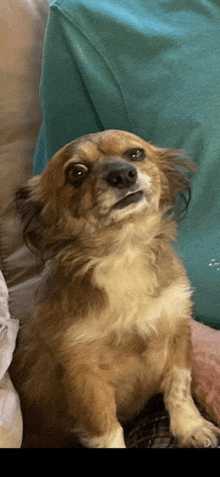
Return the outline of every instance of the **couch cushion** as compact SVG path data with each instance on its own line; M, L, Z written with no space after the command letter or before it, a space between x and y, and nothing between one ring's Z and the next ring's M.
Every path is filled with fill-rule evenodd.
M219 88L220 66L219 57L220 35L220 5L214 0L186 2L182 0L163 1L121 0L114 1L84 0L52 0L44 54L41 96L44 113L44 121L35 156L35 173L40 173L51 156L63 145L79 136L102 129L115 128L128 130L161 146L182 148L199 165L199 172L192 182L192 199L187 217L181 223L177 247L185 264L194 289L195 315L207 324L220 327L220 302L219 298L220 280L219 216L220 204L219 186L220 180L219 154L220 146L220 97Z
M15 189L32 175L33 156L41 121L41 109L39 99L39 85L44 35L48 12L48 3L44 0L23 0L16 2L9 0L2 0L1 5L1 14L3 18L0 32L1 54L1 108L0 122L1 126L0 143L0 202L1 206L0 227L0 266L10 291L10 311L14 317L20 316L26 308L31 295L25 294L26 302L22 301L23 289L26 280L30 283L39 272L39 263L32 255L23 244L15 218L15 213L12 202Z

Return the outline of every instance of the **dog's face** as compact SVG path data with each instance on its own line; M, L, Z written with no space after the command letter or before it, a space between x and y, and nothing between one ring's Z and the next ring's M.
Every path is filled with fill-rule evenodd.
M90 223L99 228L116 222L123 221L131 214L137 214L145 208L158 207L159 200L161 193L161 181L158 167L149 159L150 148L147 143L129 133L116 131L107 131L103 133L88 136L71 144L71 157L65 161L61 169L59 160L59 175L63 177L62 186L62 197L71 212L73 217L86 219Z
M77 236L83 231L94 233L98 230L118 224L122 226L129 221L136 220L144 214L155 214L163 209L167 211L173 206L177 195L180 190L189 188L188 180L176 169L176 163L189 168L188 162L181 158L181 152L171 149L158 148L130 133L117 130L111 130L85 136L66 145L51 159L42 175L32 178L27 185L19 189L16 195L16 201L23 223L24 238L36 248L41 248L43 243L51 244L62 240L67 240Z

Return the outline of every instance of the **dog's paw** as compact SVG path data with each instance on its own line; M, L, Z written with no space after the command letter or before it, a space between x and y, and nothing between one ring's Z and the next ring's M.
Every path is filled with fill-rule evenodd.
M220 429L215 426L215 425L208 421L203 418L202 417L199 423L191 422L192 423L187 423L184 431L178 435L178 432L174 433L176 434L177 442L179 447L194 447L198 448L213 447L217 447L218 443L218 439L220 438Z

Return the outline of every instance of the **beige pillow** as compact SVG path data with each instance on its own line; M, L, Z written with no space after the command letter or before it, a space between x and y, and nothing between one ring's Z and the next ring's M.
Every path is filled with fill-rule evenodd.
M9 289L9 306L11 318L11 324L18 325L16 318L21 318L32 309L35 288L41 265L31 254L23 244L15 220L15 213L12 202L15 189L32 175L32 164L34 152L41 122L41 111L39 97L39 86L44 35L49 7L45 0L1 0L0 9L1 26L0 31L0 43L1 47L0 64L0 100L1 104L0 115L0 268ZM19 447L21 443L22 423L18 398L7 372L1 380L0 407L1 414L0 431L0 447ZM9 347L3 348L8 344L2 341L0 350L4 355L10 352Z
M39 96L39 86L44 35L49 7L48 3L44 0L1 0L1 17L0 42L1 46L0 69L1 86L0 91L1 108L0 119L0 194L1 215L0 220L0 266L9 289L10 295L10 312L15 318L23 314L23 304L27 309L27 305L22 298L23 293L27 294L23 286L27 280L27 289L39 272L39 264L22 243L14 217L14 210L11 204L15 189L32 175L32 164L34 152L42 118Z

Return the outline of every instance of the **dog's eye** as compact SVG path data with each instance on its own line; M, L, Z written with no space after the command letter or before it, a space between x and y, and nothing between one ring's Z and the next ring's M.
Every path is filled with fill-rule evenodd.
M144 149L140 148L129 148L124 154L124 156L133 161L140 161L144 160L146 156L145 153Z
M84 164L78 163L74 163L76 164L72 164L67 168L66 173L66 178L67 182L68 182L75 185L79 185L82 183L86 176L89 170L89 168Z

